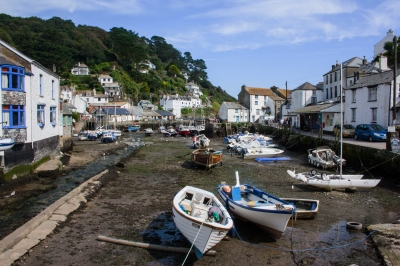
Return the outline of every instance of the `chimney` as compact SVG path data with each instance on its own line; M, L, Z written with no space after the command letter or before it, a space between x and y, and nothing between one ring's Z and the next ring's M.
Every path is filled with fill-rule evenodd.
M362 65L366 65L367 63L367 61L364 55L362 62Z
M338 60L336 60L336 66L340 65L338 64Z
M335 67L335 65L332 65L332 71L334 71Z
M388 70L387 61L387 57L382 54L380 54L379 59L379 69L383 71L386 70Z

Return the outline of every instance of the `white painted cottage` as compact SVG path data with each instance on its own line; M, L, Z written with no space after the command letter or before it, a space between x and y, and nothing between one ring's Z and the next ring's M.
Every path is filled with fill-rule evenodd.
M241 122L249 122L249 110L244 106L236 102L223 102L220 107L219 112L219 117L221 121L232 122L238 123Z

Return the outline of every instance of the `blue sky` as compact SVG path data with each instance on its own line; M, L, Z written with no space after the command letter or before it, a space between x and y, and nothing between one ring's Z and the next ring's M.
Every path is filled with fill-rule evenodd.
M384 37L390 28L395 34L400 35L400 1L396 0L264 0L88 0L65 0L61 1L45 0L14 0L1 3L0 12L13 16L26 17L36 16L46 20L55 16L71 20L76 24L96 26L108 31L113 27L122 27L146 37L160 36L183 53L189 51L194 59L203 59L206 63L209 80L216 86L220 86L236 99L242 85L266 88L273 86L285 88L286 80L288 89L293 89L307 81L314 84L322 80L322 75L331 69L331 65L357 56L361 58L365 56L368 61L373 60L373 46Z

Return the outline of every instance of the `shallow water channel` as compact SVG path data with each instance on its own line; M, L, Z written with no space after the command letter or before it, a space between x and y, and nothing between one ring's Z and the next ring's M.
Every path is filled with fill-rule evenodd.
M66 175L60 176L53 182L54 189L53 189L30 198L25 198L13 202L8 206L7 210L1 210L0 221L0 239L2 239L10 233L41 212L53 203L90 178L103 171L109 166L116 164L123 158L127 156L140 146L140 144L130 145L116 152L115 154L103 156L82 168L70 172Z

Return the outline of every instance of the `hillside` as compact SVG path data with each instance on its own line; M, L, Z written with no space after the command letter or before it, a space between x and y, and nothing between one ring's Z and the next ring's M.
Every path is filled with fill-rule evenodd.
M186 81L182 73L186 73L189 81L193 81L199 85L205 97L209 97L216 112L223 101L236 101L235 98L226 93L221 87L215 86L208 80L206 63L201 59L193 59L190 52L182 53L176 49L163 38L159 36L153 36L149 39L129 30L114 27L109 32L94 26L80 25L76 26L71 20L66 20L56 17L46 20L35 17L23 18L0 14L0 38L49 69L55 69L57 74L61 76L63 85L76 85L76 89L95 89L101 92L101 85L97 80L96 75L103 73L109 73L114 79L122 84L125 96L135 103L142 99L147 99L157 103L162 94L184 94L186 90L185 85ZM71 67L80 61L89 67L92 77L77 77L70 74ZM148 61L156 66L156 70L148 69L147 75L137 71L147 67L142 63Z

